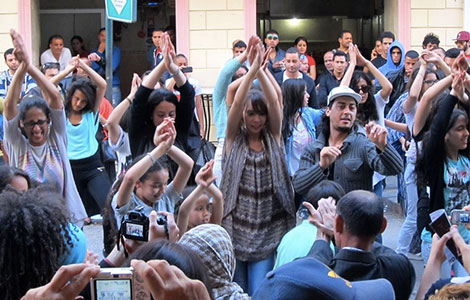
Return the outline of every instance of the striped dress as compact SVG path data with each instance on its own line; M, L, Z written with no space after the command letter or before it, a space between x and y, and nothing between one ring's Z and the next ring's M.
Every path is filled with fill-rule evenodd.
M275 192L278 187L274 184L272 165L274 163L265 147L265 150L258 152L248 148L244 161L239 182L237 184L236 179L232 177L232 188L237 185L238 189L238 194L234 207L225 217L223 221L223 225L231 235L236 258L242 261L258 261L266 258L274 252L278 245L282 237L293 225L293 219L290 213L287 212L281 198Z

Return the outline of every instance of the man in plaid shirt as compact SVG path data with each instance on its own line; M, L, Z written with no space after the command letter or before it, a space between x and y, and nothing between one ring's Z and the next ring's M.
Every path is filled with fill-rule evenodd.
M14 74L19 66L19 62L18 61L13 53L13 47L5 51L4 56L5 62L9 69L5 71L0 74L0 98L5 98L9 87L13 79ZM31 89L37 86L35 82L29 74L26 74L25 78L22 85L21 98Z

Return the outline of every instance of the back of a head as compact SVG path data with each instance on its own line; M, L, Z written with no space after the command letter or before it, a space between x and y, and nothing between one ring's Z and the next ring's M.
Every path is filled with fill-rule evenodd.
M451 58L457 58L459 55L461 51L460 49L456 48L452 48L448 49L445 53L445 56Z
M132 259L139 259L144 261L155 260L166 260L171 265L178 267L185 275L191 279L198 280L204 283L210 294L211 289L210 282L208 278L205 265L196 253L189 247L184 245L163 240L164 241L152 241L146 243L140 247L129 257L127 265L129 265Z
M427 299L432 300L465 300L470 299L470 283L464 283L462 284L447 284L433 295L432 295Z
M308 191L305 201L310 202L316 209L318 206L318 201L323 198L331 197L337 201L345 195L344 188L343 190L342 186L335 182L330 180L323 180Z
M336 208L337 215L341 216L349 233L355 236L367 238L375 238L381 231L384 215L384 205L382 200L372 192L361 190L357 190L348 193L341 198L338 202Z
M195 227L185 233L181 238L179 243L187 246L196 252L202 260L206 266L211 283L214 288L220 287L222 285L231 283L235 268L235 258L230 237L223 227L213 224L204 224Z
M39 187L22 193L12 190L7 190L0 194L0 221L2 225L0 231L0 267L2 271L0 277L0 283L2 287L0 291L0 299L20 299L29 288L41 286L48 283L59 267L59 259L67 250L66 243L70 243L70 236L66 228L69 222L66 208L60 196L51 192L44 192Z
M415 59L419 58L419 53L417 51L413 50L410 50L405 53L405 57L412 58L410 59Z

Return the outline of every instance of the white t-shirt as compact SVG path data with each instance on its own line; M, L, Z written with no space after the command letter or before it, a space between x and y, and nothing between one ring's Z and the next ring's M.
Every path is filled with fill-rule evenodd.
M293 144L292 155L288 163L289 174L294 175L298 168L299 168L299 164L301 156L305 148L312 142L312 138L309 133L302 120L293 128Z
M418 105L418 101L413 108L408 113L404 113L407 126L411 134L412 132L413 126L414 124L415 114L417 110ZM410 145L405 155L409 160L409 161L413 163L416 161L417 153L416 148L417 146L415 140L412 138L410 142Z
M384 99L381 95L380 91L379 91L374 95L376 107L378 115L379 120L378 118L377 124L381 125L381 126L385 127L384 114L385 107L386 105L389 101L389 97L386 98L388 99ZM377 184L379 181L383 180L386 176L376 172L374 172L373 179L373 185Z
M68 64L71 58L71 53L69 49L65 47L62 50L62 51L58 61L56 59L52 53L51 49L48 49L41 54L41 65L43 65L48 62L58 62L60 65L60 71L64 70ZM71 74L68 75L71 76Z

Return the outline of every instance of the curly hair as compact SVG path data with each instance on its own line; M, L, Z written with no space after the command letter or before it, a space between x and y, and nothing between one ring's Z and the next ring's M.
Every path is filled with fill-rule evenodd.
M9 189L0 194L0 239L0 267L2 271L0 277L0 299L19 299L31 288L40 286L49 282L59 267L59 258L68 252L67 244L71 245L71 238L69 232L63 229L68 227L69 219L67 213L68 211L59 195L36 188L22 193Z
M461 284L448 284L439 290L436 290L434 295L432 295L427 299L432 300L451 300L449 299L458 300L465 300L470 298L470 283L465 283Z

